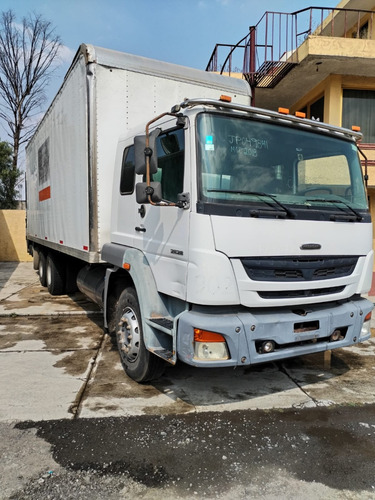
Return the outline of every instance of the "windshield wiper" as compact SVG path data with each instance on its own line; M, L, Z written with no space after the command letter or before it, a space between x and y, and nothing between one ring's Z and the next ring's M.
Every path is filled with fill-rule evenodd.
M338 208L347 214L348 218L350 215L351 217L355 216L357 221L362 221L363 219L362 215L351 207L349 204L342 200L335 199L315 198L313 199L306 199L306 202L319 202L330 203L338 205ZM340 203L346 207L348 209L349 209L352 214L348 214L343 208L339 206Z
M267 197L272 199L276 205L278 205L289 217L293 218L295 217L295 213L279 201L277 199L275 196L267 193L254 191L236 190L214 189L207 189L207 192L229 193L236 194L253 195L258 197L262 199L262 198ZM271 203L265 200L261 200L272 208L274 208Z

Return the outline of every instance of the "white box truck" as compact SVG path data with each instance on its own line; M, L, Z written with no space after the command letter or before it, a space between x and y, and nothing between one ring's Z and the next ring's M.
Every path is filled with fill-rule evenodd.
M282 113L250 107L250 89L245 81L83 44L79 49L59 91L27 146L27 243L42 283L53 294L63 294L77 287L103 308L105 328L115 336L125 372L139 383L158 377L167 363L175 364L179 360L198 367L243 366L347 346L369 339L372 303L361 296L370 289L373 257L372 230L364 180L357 149L360 133Z

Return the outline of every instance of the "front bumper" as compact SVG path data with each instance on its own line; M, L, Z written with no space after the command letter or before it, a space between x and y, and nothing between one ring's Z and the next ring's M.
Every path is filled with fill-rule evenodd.
M365 317L373 308L373 304L366 299L357 296L348 301L298 307L259 309L228 309L209 307L200 307L182 314L179 320L177 338L177 351L179 359L190 365L202 367L241 366L278 360L352 345L366 340L370 337L370 333L360 336ZM194 356L194 327L222 334L225 338L231 359L223 360L209 360L199 359ZM261 353L259 346L265 341L272 341L276 344L273 352ZM329 338L335 330L340 330L342 334L339 340L332 342Z

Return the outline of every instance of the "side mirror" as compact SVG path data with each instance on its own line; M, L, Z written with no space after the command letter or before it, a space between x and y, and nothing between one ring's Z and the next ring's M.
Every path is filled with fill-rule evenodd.
M146 182L136 183L136 202L139 204L144 204L149 203L149 195L153 203L158 203L162 201L162 190L160 182L151 182L149 187Z
M136 174L146 175L146 155L150 157L150 175L155 174L158 168L156 145L156 139L159 135L162 129L158 128L149 133L149 146L150 147L146 148L146 135L138 136L134 137L135 164L135 170Z

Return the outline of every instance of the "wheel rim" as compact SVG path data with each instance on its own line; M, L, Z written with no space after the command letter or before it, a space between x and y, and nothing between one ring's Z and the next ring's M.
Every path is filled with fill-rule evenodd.
M118 326L119 328L117 335L118 344L120 353L130 362L135 362L139 354L140 340L140 328L137 317L133 309L128 306L124 311Z

